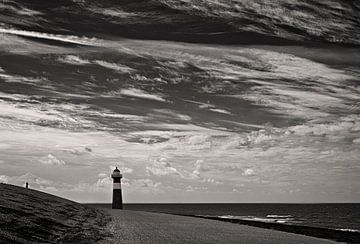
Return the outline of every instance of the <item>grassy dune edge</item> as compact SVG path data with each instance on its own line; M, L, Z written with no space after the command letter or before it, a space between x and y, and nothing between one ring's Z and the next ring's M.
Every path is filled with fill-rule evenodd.
M31 242L42 243L87 243L96 242L111 236L110 232L107 230L106 226L112 218L110 216L98 209L90 208L78 203L38 191L6 184L0 184L0 243L27 243Z

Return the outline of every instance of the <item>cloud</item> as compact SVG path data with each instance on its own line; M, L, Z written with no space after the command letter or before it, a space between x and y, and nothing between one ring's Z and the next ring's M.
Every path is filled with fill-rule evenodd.
M92 60L81 58L80 56L74 55L66 55L66 56L58 58L58 61L69 64L76 65L84 65L93 64L122 73L129 73L131 72L135 70L125 65L105 61L101 60Z
M53 155L52 154L48 154L47 156L39 160L42 164L49 165L55 165L59 166L67 164L62 160L57 158Z
M300 125L293 126L289 127L286 131L288 133L293 133L300 136L311 135L317 135L317 136L321 135L336 134L342 132L356 132L360 131L360 116L353 116L348 116L342 117L337 121L318 123L311 123Z
M116 17L121 18L127 18L137 16L137 14L130 12L125 12L124 10L116 8L112 8L108 9L108 8L105 9L101 8L97 8L93 7L89 9L96 13L102 14L108 16Z
M184 138L186 142L190 145L193 150L197 150L210 149L212 145L212 143L211 136L202 134L198 135L188 136Z
M270 54L255 48L203 48L198 45L163 44L160 49L161 59L173 58L183 64L176 68L177 78L187 73L192 66L200 71L191 73L191 77L200 74L202 78L196 85L197 89L193 89L172 103L146 103L150 100L163 101L174 92L162 88L166 86L152 79L153 74L148 73L144 76L131 74L133 88L123 90L129 96L114 92L120 96L106 96L102 93L76 99L60 92L48 103L45 96L1 94L0 115L0 153L5 163L0 165L2 173L25 172L30 168L35 174L44 175L49 168L32 162L40 158L55 165L56 161L43 156L50 152L57 159L66 162L67 167L58 168L62 173L61 177L51 180L69 183L46 186L48 190L55 187L63 192L71 192L75 195L80 191L89 196L99 196L106 193L111 171L106 167L111 163L120 161L119 167L123 173L129 174L129 179L123 180L133 190L139 189L138 200L151 187L162 188L165 193L163 199L177 199L167 187L177 184L183 190L188 184L195 188L206 184L212 195L198 194L206 200L223 198L218 192L231 191L236 184L246 184L252 192L257 192L256 186L263 182L268 182L262 193L274 189L284 190L290 184L294 184L294 190L304 177L309 185L332 182L331 178L336 178L336 189L346 191L348 185L356 185L357 162L359 157L358 141L360 124L357 116L342 118L336 112L342 109L341 114L356 113L357 109L345 110L351 103L344 97L350 93L349 99L356 97L357 90L339 70L330 69L326 66L318 66L322 71L313 70L311 60L293 64L299 69L281 69L277 74L271 71L282 64L281 58L290 59L289 55L277 57L275 52ZM81 52L63 57L67 62L82 65L98 65L82 47ZM209 80L207 75L215 75L209 90L223 89L221 94L235 94L227 97L217 94L203 94L200 87ZM222 109L233 112L233 116L223 116L235 123L224 125L218 114L212 113L210 109ZM43 81L9 77L7 68L3 68L1 72L3 79L35 84ZM142 48L157 54L156 44L150 42L151 48L146 47L148 42L141 42ZM228 64L229 60L251 63L251 68ZM266 73L252 70L253 66L260 67L270 65ZM105 64L110 68L117 64L110 59ZM98 57L105 57L92 48L91 52ZM149 88L155 83L161 87L157 90ZM229 53L239 58L223 58ZM131 101L127 98L137 97L145 99ZM274 126L266 125L266 121L273 121ZM332 189L335 185L319 186ZM293 118L296 112L301 119ZM85 151L85 147L91 148L92 152ZM277 182L287 182L278 187ZM194 100L183 103L186 98ZM253 96L255 100L251 100L246 96ZM224 185L215 184L220 180ZM293 71L298 74L291 77ZM115 97L118 106L114 106ZM177 52L172 57L174 48ZM66 53L75 52L69 49Z
M59 117L55 115L51 115L38 110L34 107L18 107L14 104L8 103L0 103L0 116L3 117L10 116L19 120L29 121L46 120L52 121L57 120L59 120Z
M48 103L44 102L40 103L36 101L42 97L35 97L23 95L16 95L2 94L0 91L0 118L5 124L8 119L12 126L19 125L30 125L34 126L36 124L46 127L57 127L77 130L81 127L85 128L89 128L93 126L93 122L85 119L84 118L87 112L91 114L91 111L86 110L85 114L81 113L89 106L83 105L79 105L68 103Z
M166 100L162 97L158 95L154 94L150 94L142 90L134 88L131 88L127 89L121 89L119 93L121 95L132 97L145 99L157 101L161 102L165 102Z
M146 167L146 171L149 175L150 174L157 176L166 176L171 175L182 176L182 174L175 168L171 166L171 165L166 158L158 158L160 159L155 159L151 161L151 165Z
M204 166L204 161L202 160L197 160L194 165L195 167L194 171L192 173L195 177L200 178L202 172L205 172L209 170Z
M255 174L254 170L250 168L246 169L245 169L243 173L244 176L254 176Z
M132 168L124 167L120 167L120 171L124 174L129 174L133 173L134 170Z
M212 108L208 110L219 113L231 115L232 113L224 109Z
M19 15L30 16L34 16L43 14L41 12L30 9L27 8L20 5L15 5L13 6L4 4L5 2L1 3L0 4L0 9L4 9L12 11Z
M11 177L4 175L0 175L0 183L7 183L5 184L9 183L9 178Z
M7 34L9 34L21 36L38 38L43 39L54 40L69 43L84 45L91 46L96 46L100 44L98 40L96 38L80 37L72 35L64 35L58 34L44 33L32 31L19 30L8 28L9 29L4 28L0 28L0 33Z
M191 121L191 117L187 115L179 113L180 112L169 110L171 109L153 109L151 115L156 118L159 119L176 119L186 121Z
M185 189L186 192L190 192L199 191L203 192L209 189L207 188L209 187L203 186L194 186L188 185Z
M90 60L84 59L76 55L67 55L64 57L60 57L59 56L58 61L69 64L76 65L82 65L91 64Z
M100 178L104 178L109 177L109 175L105 173L99 173L98 176Z
M107 68L118 72L125 73L129 73L134 71L135 70L127 66L120 64L116 63L112 63L100 60L95 60L94 63L99 65L105 68Z
M117 162L116 164L112 163L109 167L110 172L111 172L116 168L114 167L118 167L118 168L122 174L130 174L134 172L134 169L129 167L124 166L120 166L126 164L122 162Z
M54 182L40 177L29 172L25 174L18 176L14 176L0 175L0 182L10 184L21 186L25 186L23 185L27 182L29 183L30 187L38 188L40 186L52 186L56 184Z
M198 107L202 109L209 109L210 111L223 114L232 115L232 113L227 110L218 108L214 105L209 103L201 103L188 100L186 101L189 102L195 103L200 105Z
M109 177L102 178L104 177L102 177L97 180L97 181L94 185L95 189L99 189L100 188L104 189L108 190L106 189L111 189L112 183L113 183L111 178Z
M360 138L357 138L353 140L353 143L356 144L360 144Z
M162 193L164 193L166 189L166 187L160 182L156 182L151 179L147 178L144 178L140 179L136 179L129 181L127 188L129 191L134 192L140 192L143 194Z

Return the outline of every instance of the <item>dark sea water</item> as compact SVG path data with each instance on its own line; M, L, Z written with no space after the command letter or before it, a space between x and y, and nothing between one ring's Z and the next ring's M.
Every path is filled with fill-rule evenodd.
M132 210L157 212L175 214L201 216L215 216L225 218L230 218L266 222L316 227L340 230L347 232L360 232L360 204L356 203L342 204L274 204L270 203L268 204L125 204L123 209ZM111 204L94 204L99 207L111 208Z

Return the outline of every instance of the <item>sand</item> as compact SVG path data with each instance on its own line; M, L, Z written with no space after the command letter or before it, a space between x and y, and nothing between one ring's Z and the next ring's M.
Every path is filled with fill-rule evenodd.
M305 243L336 243L328 240L272 230L223 222L220 221L173 215L158 213L154 213L138 211L120 210L104 210L109 212L112 217L112 221L108 225L114 237L100 243L120 243L133 244L152 243L156 244L167 243L191 243L195 244L210 243L249 243L253 244L260 243Z

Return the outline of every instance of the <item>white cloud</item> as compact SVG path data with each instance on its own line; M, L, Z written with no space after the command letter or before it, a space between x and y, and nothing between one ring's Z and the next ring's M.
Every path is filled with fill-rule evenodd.
M113 63L101 60L92 60L81 58L80 56L74 55L66 55L66 56L58 58L58 61L69 64L76 65L80 65L95 64L103 67L109 69L119 72L124 73L129 73L135 70L123 64Z
M84 65L92 63L89 60L81 58L81 57L74 55L67 55L64 57L59 57L58 60L64 63L75 65Z
M53 40L65 42L70 43L85 45L92 46L96 46L100 44L98 40L96 38L80 37L72 35L64 35L58 34L44 33L32 31L19 30L8 28L0 28L0 33L7 34L17 35L21 36L38 38L43 39Z
M198 191L203 192L209 189L207 188L209 187L203 186L196 186L188 185L185 189L186 192L191 192Z
M195 168L192 173L195 177L199 178L201 177L201 173L204 172L208 171L208 170L204 165L204 161L202 160L197 160L194 165L195 167Z
M246 169L245 169L243 173L244 176L254 176L255 174L254 170L250 168Z
M27 107L23 108L19 107L14 104L6 103L0 103L0 116L5 117L5 116L9 116L22 120L32 121L43 120L59 120L59 117L55 115L51 115L40 111L33 107Z
M109 16L121 18L127 18L135 16L137 16L137 14L130 12L125 12L124 10L116 8L109 8L111 9L105 8L107 9L99 8L90 8L90 10L96 13L98 13Z
M212 108L208 110L219 113L231 115L232 113L224 109L214 108Z
M99 178L95 184L95 186L94 184L95 189L102 188L106 190L111 189L112 183L113 183L111 178L110 177L106 177L104 178Z
M177 119L185 121L191 121L191 117L187 115L179 113L179 112L174 111L167 109L153 109L152 112L153 110L152 116L157 117L155 118L173 119Z
M157 176L161 176L174 175L182 176L182 174L175 168L171 166L171 165L166 158L158 158L160 159L156 159L152 160L150 166L148 166L146 167L146 171L149 175L150 174Z
M9 181L9 176L4 175L0 175L0 183L8 183Z
M100 178L104 178L109 177L109 174L103 173L99 173L98 176Z
M120 167L120 169L121 173L125 174L129 174L133 173L134 170L132 168L124 167Z
M4 9L12 11L19 15L30 16L40 15L42 14L41 12L30 9L27 8L20 5L16 5L12 6L11 5L7 5L0 3L0 9Z
M125 73L129 73L135 70L127 66L120 64L116 63L112 63L101 60L95 60L94 63L99 65L105 68L106 68L117 71L118 72Z
M53 155L52 154L48 154L47 156L39 160L42 164L49 165L56 165L58 166L67 164L62 160L57 158Z
M0 182L10 184L21 186L22 186L27 182L29 183L30 187L38 188L40 186L52 186L56 184L54 182L40 177L29 172L25 174L18 176L14 176L0 175Z
M128 89L121 89L119 93L121 95L132 97L145 99L158 101L163 102L167 101L162 97L160 95L154 94L150 94L145 91L138 89L134 88L130 88Z
M144 194L160 193L164 193L164 190L167 188L160 182L156 182L151 179L145 178L141 178L143 179L137 179L130 181L129 185L128 186L128 190L131 191L136 192L140 192Z
M360 144L360 138L356 138L358 139L354 139L353 142L355 144Z

